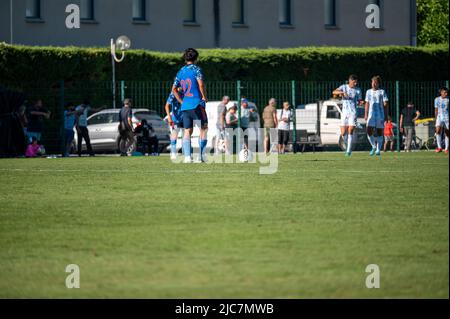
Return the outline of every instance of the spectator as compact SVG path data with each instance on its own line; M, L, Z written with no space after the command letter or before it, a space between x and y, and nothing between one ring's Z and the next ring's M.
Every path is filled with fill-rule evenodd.
M264 109L263 113L264 127L264 149L266 154L270 152L270 145L271 141L270 136L270 129L275 129L278 125L277 113L276 108L276 101L273 97L269 101L269 105L267 105Z
M217 112L217 128L219 131L223 131L225 127L225 117L227 113L227 105L230 101L230 100L229 96L225 96L222 98L222 102L218 105Z
M49 119L51 114L43 105L42 100L39 99L28 111L28 119L27 134L30 142L32 141L32 137L35 137L37 141L41 141L41 138L43 130L44 123L44 119Z
M406 137L405 148L405 152L411 152L411 147L412 141L414 137L415 131L415 121L420 118L420 113L415 107L413 102L408 102L407 107L402 109L400 117L400 132Z
M76 118L76 113L74 104L69 102L66 106L66 110L64 112L64 121L65 143L65 147L63 155L63 157L67 157L69 156L72 145L74 138L74 129Z
M121 156L127 156L130 148L135 142L133 131L132 116L132 103L131 99L124 99L123 106L119 114L119 127L120 141L119 145Z
M391 116L388 116L388 120L384 122L384 152L386 152L388 147L389 142L390 144L390 150L393 151L394 151L394 145L395 141L394 136L394 124L392 121L392 120Z
M26 150L25 157L29 158L36 157L42 153L41 147L42 146L38 144L38 141L34 135L32 138L31 144L30 142Z
M251 127L251 123L257 121L258 117L255 107L251 106L249 106L248 100L244 98L241 101L240 126L244 132L249 128ZM251 133L247 131L247 134L244 133L244 140L245 148L248 148L248 135Z
M78 156L81 156L82 152L82 139L84 138L86 145L87 150L90 156L95 156L91 146L88 128L87 118L90 112L94 113L100 111L102 108L95 109L91 107L88 99L84 99L83 103L75 108L76 113L77 117L76 122L77 135L78 145Z
M224 131L226 122L225 118L227 113L227 105L230 101L230 100L229 96L225 96L222 98L222 102L218 105L217 112L217 122L216 126L217 132L215 139L215 149L217 154L219 146L220 141L224 139L225 135Z
M17 115L22 126L25 137L27 138L27 128L28 124L27 113L26 101L21 105L18 110Z
M142 119L140 125L135 128L135 133L140 135L138 138L142 145L145 154L145 152L153 156L159 156L159 142L152 125L148 123L146 119Z
M292 116L292 113L290 109L290 106L289 102L284 102L283 105L280 115L278 119L278 150L279 154L285 154L285 150L289 140L290 124Z
M237 106L235 102L229 109L226 115L225 120L225 127L228 129L236 129L238 126L238 117L236 113L237 113ZM226 148L225 150L227 154L229 154L231 139L232 136L227 132L225 147Z

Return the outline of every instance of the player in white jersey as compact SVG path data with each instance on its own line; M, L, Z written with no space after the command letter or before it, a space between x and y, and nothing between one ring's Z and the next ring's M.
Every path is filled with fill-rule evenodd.
M371 86L373 87L366 92L365 102L365 118L367 122L367 132L369 141L372 147L370 154L372 156L374 155L381 156L381 149L383 145L383 134L385 118L388 114L388 98L384 89L380 89L381 77L377 76L372 77ZM374 136L375 128L377 131L377 137Z
M442 140L441 136L442 132L442 129L444 129L445 137L445 153L448 154L449 150L449 111L448 109L449 105L448 90L445 86L440 89L440 96L435 99L435 106L436 128L436 134L437 146L436 153L442 152Z
M342 96L342 101L341 130L341 135L344 140L347 144L347 148L345 156L351 156L352 152L352 147L353 135L357 122L357 108L356 110L358 104L363 104L362 97L362 93L361 89L357 87L358 79L356 75L350 75L349 77L348 84L341 85L340 87L333 91L333 95Z

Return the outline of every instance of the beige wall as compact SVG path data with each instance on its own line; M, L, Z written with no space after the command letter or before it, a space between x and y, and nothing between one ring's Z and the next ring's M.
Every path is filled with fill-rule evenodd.
M188 47L198 47L207 48L215 46L214 27L213 0L197 0L197 21L199 26L183 26L182 0L147 0L147 16L149 24L133 24L131 16L131 0L95 0L95 14L96 24L82 24L80 29L67 30L65 26L65 6L70 3L79 3L79 0L42 0L42 23L30 23L25 20L25 0L14 0L14 43L37 45L45 45L108 46L110 38L123 34L128 35L132 41L133 48L141 48L165 51L178 51ZM292 28L280 28L278 21L278 0L245 0L245 16L246 28L237 28L232 26L231 0L220 0L220 47L242 48L249 47L265 48L270 47L289 47L325 45L342 46L411 45L410 18L410 0L383 0L383 29L379 31L368 30L365 26L365 7L369 2L365 0L337 0L337 29L325 29L324 24L324 0L292 0ZM0 41L9 42L10 35L9 20L9 0L0 0Z

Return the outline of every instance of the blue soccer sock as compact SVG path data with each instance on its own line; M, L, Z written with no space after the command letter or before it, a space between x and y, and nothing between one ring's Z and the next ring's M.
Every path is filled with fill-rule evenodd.
M200 143L199 147L200 145L200 154L203 155L206 147L207 145L207 141L206 139L202 139L201 141L200 139L199 145Z
M176 148L177 140L171 140L170 145L171 149L171 153L174 154L176 154Z
M371 143L372 149L375 149L376 148L376 144L375 137L372 135L367 135L370 145Z
M191 140L189 139L183 139L183 150L185 157L191 157Z
M378 136L377 139L377 149L376 147L377 152L380 152L382 148L383 142L384 137L382 136Z

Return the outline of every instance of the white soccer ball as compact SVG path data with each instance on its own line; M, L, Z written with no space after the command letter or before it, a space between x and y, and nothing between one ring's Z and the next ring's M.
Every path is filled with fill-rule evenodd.
M221 153L225 153L226 149L226 144L225 140L222 139L218 141L218 152Z
M244 149L239 152L239 161L243 163L251 162L253 159L253 155L251 151L247 149Z

